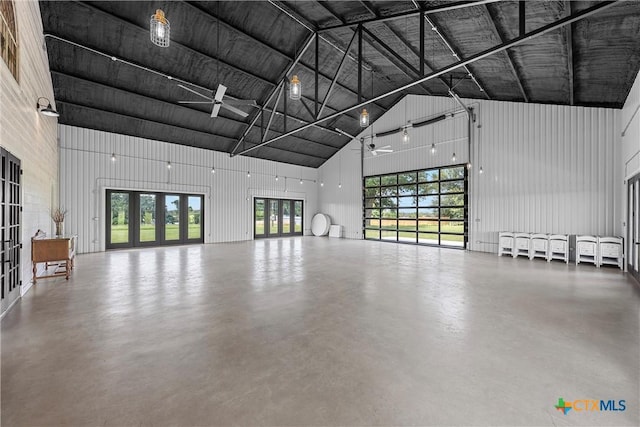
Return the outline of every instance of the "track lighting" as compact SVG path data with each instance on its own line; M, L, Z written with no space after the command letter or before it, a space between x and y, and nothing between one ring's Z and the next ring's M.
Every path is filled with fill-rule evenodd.
M168 161L167 164L167 169L169 169L169 171L172 167L172 165L170 161Z
M169 22L166 18L163 11L161 9L157 9L154 15L151 16L150 25L150 40L156 45L160 47L168 47L170 42L170 26Z
M116 157L115 153L112 153L111 157L111 161L114 162L116 161Z
M37 105L36 107L38 111L42 114L46 116L53 117L59 117L59 113L55 110L52 107L51 103L48 98L43 97L39 97L37 101ZM44 108L40 102L41 98L42 99L46 100L47 104Z
M454 162L456 161L456 158L455 151L452 156L451 161Z
M434 155L436 152L436 147L435 143L432 143L431 147L431 151L430 149L432 155Z
M295 100L299 100L301 97L301 83L297 75L293 75L290 81L290 99Z

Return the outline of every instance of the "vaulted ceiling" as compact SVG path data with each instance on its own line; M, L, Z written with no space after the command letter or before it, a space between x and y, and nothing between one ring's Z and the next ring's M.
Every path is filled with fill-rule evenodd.
M525 2L523 9L517 1L446 2L442 1L362 1L226 1L214 2L158 1L86 2L40 1L59 123L312 167L318 167L351 140L335 129L354 135L359 132L358 109L353 109L262 146L257 145L358 104L359 73L362 102L380 96L482 52L570 16L588 12L591 7L604 7L591 15L475 61L464 67L460 66L366 105L373 122L408 93L447 96L451 87L461 97L510 101L621 108L640 67L640 1L603 2L545 1ZM210 96L222 82L231 98L257 100L258 108L240 107L250 115L245 118L223 109L217 118L210 118L211 105L178 103L198 97L177 85L181 84ZM149 21L156 8L163 9L171 25L171 42L168 48L156 47L149 39ZM294 101L278 95L281 81L288 80L295 73L303 83L303 99ZM363 22L360 40L357 23ZM327 96L325 108L317 115Z

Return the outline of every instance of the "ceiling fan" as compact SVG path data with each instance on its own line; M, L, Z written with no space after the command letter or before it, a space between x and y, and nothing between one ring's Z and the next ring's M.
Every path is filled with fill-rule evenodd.
M373 156L375 156L379 153L390 153L394 151L392 150L390 145L382 146L384 147L376 148L376 147L374 143L369 143L371 144L366 145L367 149L371 152Z
M207 101L177 101L181 104L214 104L211 113L211 117L213 118L217 117L221 107L245 118L249 115L245 112L235 106L246 106L257 107L256 100L250 100L228 99L223 99L227 88L226 86L219 84L213 98L210 97L181 84L178 84L179 87L188 91L205 99Z

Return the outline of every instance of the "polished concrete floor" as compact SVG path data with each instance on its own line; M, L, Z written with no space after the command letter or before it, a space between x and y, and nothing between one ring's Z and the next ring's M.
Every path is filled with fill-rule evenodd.
M1 374L1 426L71 425L76 426L155 426L264 425L276 426L427 425L639 425L639 321L640 293L630 278L615 269L531 261L456 250L372 242L307 237L239 243L121 251L78 256L72 279L41 280L2 321ZM566 402L581 399L626 400L625 412L571 411L566 415L553 408L561 396Z

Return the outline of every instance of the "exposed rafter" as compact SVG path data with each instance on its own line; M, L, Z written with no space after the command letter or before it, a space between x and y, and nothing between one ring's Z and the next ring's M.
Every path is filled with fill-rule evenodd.
M529 102L529 98L525 89L522 82L523 80L515 65L515 61L512 54L509 50L505 50L504 52L510 69L517 83L522 96L525 102ZM505 37L504 32L499 29L496 23L496 19L495 12L491 9L489 5L485 5L488 14L494 31L502 44L505 42Z
M569 105L573 106L575 101L574 96L575 87L574 74L573 46L573 31L572 24L570 24L565 27L565 33L567 53L567 64L569 80L568 82L569 86ZM571 2L565 2L566 6L570 12L572 11Z
M453 2L440 6L426 8L421 11L417 11L414 9L389 15L387 16L348 22L339 25L329 26L318 29L319 34L339 29L350 28L360 24L365 24L389 21L405 17L416 16L422 12L429 14L481 5L483 4L495 2L500 0L479 0L477 1L465 1Z
M375 97L371 101L379 100L391 95L401 92L411 87L433 79L450 72L458 68L464 67L475 62L520 44L526 41L531 40L549 32L556 30L574 22L578 21L610 7L616 4L619 0L605 1L584 9L567 17L563 18L501 44L472 55L464 60L460 60L450 65L429 74L410 83ZM306 125L265 142L257 146L236 154L244 154L260 147L271 143L305 129L319 123L338 117L346 112L355 110L363 107L367 103L359 103L341 111L319 119L312 123Z

